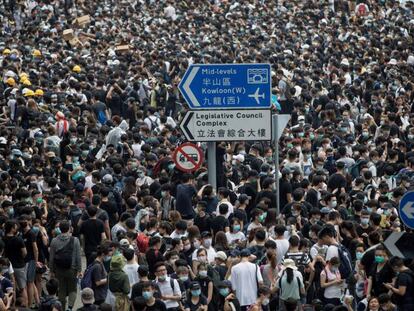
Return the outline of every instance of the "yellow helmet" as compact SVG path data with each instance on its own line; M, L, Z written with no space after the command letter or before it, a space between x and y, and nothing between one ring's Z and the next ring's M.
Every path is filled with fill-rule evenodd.
M43 96L44 94L43 90L39 89L36 89L35 94L37 96Z
M7 84L10 86L14 86L16 83L14 78L9 77L6 81L6 85Z
M26 77L26 79L24 79L20 82L24 85L27 86L31 86L31 84L30 79L29 81Z
M81 71L81 67L79 65L75 65L72 70L73 72L80 73Z
M24 94L25 97L30 97L35 96L35 92L31 90L27 90Z
M27 79L28 78L28 74L24 72L22 72L19 76L21 80L24 80L25 77Z
M33 49L32 55L35 57L40 57L42 55L40 50L35 49L34 51Z
M3 55L7 55L11 54L11 53L10 49L7 48L3 50Z

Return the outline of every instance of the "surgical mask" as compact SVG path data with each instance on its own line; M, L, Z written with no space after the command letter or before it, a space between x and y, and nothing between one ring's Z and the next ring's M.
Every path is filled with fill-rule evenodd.
M361 218L361 224L366 225L368 225L369 221L369 219L367 218Z
M229 293L229 289L227 288L220 288L219 291L220 295L224 296L222 297L227 297Z
M371 207L367 207L366 210L370 213L372 213L372 208Z
M142 294L143 298L146 300L148 300L152 298L153 297L153 293L148 291L144 291Z
M186 282L188 280L188 276L182 276L179 278L182 282Z
M55 228L55 232L56 236L61 234L61 232L60 228Z
M9 269L7 268L3 268L2 270L2 274L5 274L9 272Z
M386 216L390 215L390 210L389 209L385 209L383 212L384 215Z
M194 247L197 249L201 246L201 245L200 241L196 240L193 242Z
M190 250L191 246L191 244L186 244L188 245L184 245L183 249L186 251Z
M111 260L112 256L108 255L104 257L104 261L108 262L109 261Z
M315 139L315 135L312 133L310 133L309 136L310 139L313 140Z
M292 147L293 149L293 144L287 144L287 148L291 149Z
M356 252L356 258L357 260L361 260L363 256L363 253L361 252Z
M413 140L414 139L414 135L412 134L411 134L407 135L407 136L409 140Z
M237 232L240 231L241 227L240 225L234 225L233 228L233 230Z
M137 176L139 177L137 178L143 178L145 176L143 172L138 172Z
M71 138L70 141L71 144L75 144L77 140L76 136L75 138Z
M262 302L262 305L267 306L268 305L270 301L269 298L265 298Z
M88 150L83 150L82 153L82 157L86 158L88 156L89 152Z
M337 205L337 201L331 201L330 203L330 207L333 208L335 208Z
M163 198L166 197L167 193L166 191L161 191L161 195Z
M193 296L200 296L201 294L201 289L196 289L198 290L191 290L192 297Z
M375 256L375 262L377 263L381 263L385 262L385 258L382 256Z
M369 135L369 133L367 132L362 132L362 136L364 137L368 137Z
M158 280L161 281L165 281L166 279L166 275L160 275L162 276L158 276Z
M79 161L79 157L77 156L73 156L72 160L73 158L73 162L78 162Z
M32 231L36 234L40 231L39 227L34 226L33 228L32 226Z
M200 270L199 273L200 276L203 277L207 277L207 271L205 270Z
M212 245L212 240L211 239L208 239L204 240L204 245L207 249L208 248Z

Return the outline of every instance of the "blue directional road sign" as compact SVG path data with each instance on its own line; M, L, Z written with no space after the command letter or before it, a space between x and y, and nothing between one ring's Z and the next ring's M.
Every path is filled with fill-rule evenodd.
M406 226L412 229L414 229L414 191L410 191L405 194L400 201L399 208L399 214L401 219Z
M271 68L270 64L194 64L189 66L179 86L180 91L191 109L240 109L269 108L271 105Z

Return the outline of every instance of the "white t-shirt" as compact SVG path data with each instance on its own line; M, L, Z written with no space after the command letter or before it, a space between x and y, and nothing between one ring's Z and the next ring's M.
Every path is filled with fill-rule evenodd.
M217 204L216 211L216 215L220 215L219 211L219 207L221 204L225 204L228 205L228 211L226 215L224 216L227 218L234 212L234 208L232 204L230 202L226 201L221 201Z
M229 244L233 244L234 242L234 241L238 240L242 241L246 240L246 238L243 232L240 231L236 233L227 232L226 235L227 240Z
M289 248L289 243L287 239L275 239L276 246L277 252L276 251L277 260L277 264L281 264L281 263Z
M133 263L129 264L128 263L124 266L123 271L126 273L128 277L131 289L132 291L132 286L138 282L139 282L139 278L138 271L139 266L137 263Z
M336 257L339 259L338 247L335 245L330 245L327 250L326 255L325 261L329 261L331 258Z
M263 281L263 279L259 268L255 264L248 262L242 262L232 267L231 273L231 281L233 290L235 290L236 294L241 306L248 306L256 302L257 296L257 283Z

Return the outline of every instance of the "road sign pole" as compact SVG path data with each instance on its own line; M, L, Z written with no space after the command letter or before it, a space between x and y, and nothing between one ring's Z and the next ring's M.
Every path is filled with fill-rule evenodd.
M274 119L275 125L275 134L274 143L275 145L274 150L275 172L276 192L276 199L277 197L276 204L277 216L279 216L280 212L280 202L279 198L280 192L279 184L280 186L279 179L279 138L278 121L278 117L277 115Z
M207 146L208 166L208 181L211 186L216 190L217 185L216 164L216 143L214 142L208 142Z

